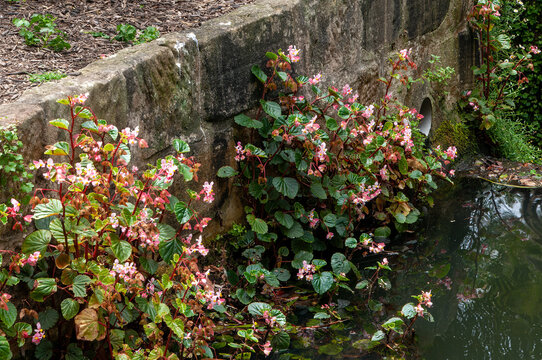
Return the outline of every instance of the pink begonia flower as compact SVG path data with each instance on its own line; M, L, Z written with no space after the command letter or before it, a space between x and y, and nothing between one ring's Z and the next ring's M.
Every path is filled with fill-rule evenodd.
M538 49L538 47L533 45L533 46L530 47L530 52L534 54L538 54L542 51Z
M327 154L326 142L322 142L318 147L317 149L316 156L320 162L325 162Z
M272 349L272 347L270 341L267 341L264 345L264 354L267 356L271 353Z
M27 259L25 260L23 260L23 262L31 266L35 266L41 255L40 256L40 251L37 251L30 255L29 255Z
M315 77L309 79L309 83L312 85L315 85L321 82L322 78L322 74L320 73L316 74L318 75L313 76Z
M408 49L404 49L399 52L401 53L399 53L402 60L408 59L411 52L412 48Z
M313 277L313 273L314 274L316 270L314 265L307 263L307 261L303 260L303 264L302 268L299 269L298 272L297 276L299 280L303 279L305 277L307 281L312 281Z
M315 209L312 209L310 213L309 214L308 219L310 222L310 227L314 229L320 220L319 219L315 217Z
M369 105L371 106L366 107L363 113L362 114L363 117L368 118L372 116L374 112L374 105Z
M35 170L36 169L38 169L42 167L45 167L45 163L44 161L40 159L39 161L34 160L33 162Z
M302 132L303 134L312 133L320 128L319 124L315 123L316 119L317 119L317 115L316 115L308 122L310 123L305 124L303 130L302 128Z
M341 96L346 96L352 94L352 89L347 83L343 88L341 94L343 95Z
M289 58L291 62L297 62L300 60L300 56L298 56L300 49L297 49L295 46L291 45L290 45L288 49L288 58Z
M222 296L221 291L215 293L214 290L210 290L205 293L205 297L206 299L209 303L207 307L207 309L212 310L215 306L220 305L221 305L226 302L224 301L226 300L221 297Z
M424 310L421 304L418 304L415 308L416 311L418 316L419 316L423 317L424 313Z
M235 159L238 162L245 159L245 155L246 151L244 150L242 145L241 142L237 142L237 146L235 147L237 156L236 154Z
M125 136L128 141L128 143L132 145L137 143L137 141L136 139L139 133L139 126L137 126L133 129L135 130L129 130L131 129L127 127L120 132Z
M457 156L457 150L455 146L450 146L446 151L447 156L452 160L454 160Z
M12 197L11 202L13 206L13 211L18 212L20 209L20 203L15 199L13 198Z
M38 322L36 325L35 333L32 337L32 342L36 345L38 345L45 336L44 330L41 328L41 324Z
M83 104L87 99L89 94L87 93L83 94L81 94L77 96L71 98L70 105L72 105L72 106L78 103L81 104Z
M209 183L206 181L203 186L203 188L200 192L200 194L204 194L204 198L203 201L207 203L212 203L214 200L214 193L212 188L214 183L214 182Z

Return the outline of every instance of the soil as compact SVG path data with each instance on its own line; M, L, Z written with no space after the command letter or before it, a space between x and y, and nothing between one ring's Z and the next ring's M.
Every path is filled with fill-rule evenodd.
M26 90L39 84L29 82L29 74L56 71L70 75L77 75L79 70L104 55L110 55L132 44L93 36L89 32L100 32L112 38L117 34L117 24L130 24L141 30L153 25L163 34L180 31L199 26L205 21L219 16L255 0L37 0L0 0L0 104L14 102ZM16 18L30 19L33 14L52 14L56 19L57 28L65 32L72 48L58 53L48 49L28 46L19 34L19 29L13 25L12 20Z

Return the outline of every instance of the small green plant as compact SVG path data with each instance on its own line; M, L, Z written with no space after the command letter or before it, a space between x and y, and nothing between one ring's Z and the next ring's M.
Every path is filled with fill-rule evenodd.
M121 24L117 25L117 34L114 38L114 40L126 42L130 42L134 41L137 33L137 29L132 25L128 24Z
M62 73L58 71L54 71L50 72L40 73L29 74L29 81L33 83L41 83L50 81L54 80L58 80L63 78L67 76L67 75Z
M87 32L87 33L96 38L101 38L110 39L111 37L102 32Z
M157 28L153 27L154 26L149 26L141 32L136 43L140 43L149 42L156 39L160 37L160 33Z
M28 180L32 178L32 175L27 172L25 167L22 155L19 153L23 146L14 127L0 127L0 186L4 188L9 184L19 184L21 192L27 193L32 190L33 186Z
M427 69L424 73L423 78L431 82L434 82L443 85L447 85L447 83L455 73L455 69L451 67L444 67L440 66L441 62L441 57L436 55L431 54L432 58L429 62L431 64L431 68Z
M13 24L20 29L19 34L25 39L25 43L30 46L36 46L49 48L56 52L70 49L71 45L66 40L66 34L57 28L57 24L55 22L56 18L49 14L35 14L31 16L30 21L17 18L13 19Z
M145 42L149 42L159 37L160 33L155 27L151 26L147 27L146 29L142 30L136 40L137 32L138 32L137 28L132 25L126 24L118 24L117 27L117 34L114 38L114 40L132 43L132 42L137 45Z

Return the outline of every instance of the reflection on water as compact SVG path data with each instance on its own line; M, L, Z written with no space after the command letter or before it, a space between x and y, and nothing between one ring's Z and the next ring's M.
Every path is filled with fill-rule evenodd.
M471 182L455 189L436 201L437 206L432 209L428 218L427 244L436 244L432 251L434 267L425 273L413 271L402 279L412 283L430 282L427 286L434 288L434 307L431 311L437 321L433 323L417 322L417 334L422 357L429 360L458 359L542 359L542 191L509 189Z
M410 295L429 290L433 293L433 306L430 310L436 321L432 323L421 319L415 323L418 353L409 355L407 359L446 360L542 360L542 189L537 191L497 187L485 182L465 179L455 186L440 190L435 197L435 207L426 214L425 223L426 229L394 244L392 248L399 255L393 257L394 278L392 294L383 300L387 303L386 312L375 322L381 322L397 313L405 302L412 301ZM376 320L367 313L366 305L353 295L338 311L350 321L303 334L292 341L288 356L280 359L380 359L379 354L366 354L361 342L366 341L375 330L370 324Z

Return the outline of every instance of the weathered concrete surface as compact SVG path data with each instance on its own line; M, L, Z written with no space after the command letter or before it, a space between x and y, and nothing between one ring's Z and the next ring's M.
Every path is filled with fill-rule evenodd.
M258 97L258 87L249 68L256 63L265 65L264 52L294 45L301 49L302 61L294 66L295 73L310 75L322 72L327 83L342 86L347 83L358 89L362 100L370 101L382 92L374 80L386 73L388 56L397 49L413 47L414 57L419 64L425 64L432 54L442 55L444 65L455 67L462 78L456 77L451 81L448 98L438 99L430 85L418 85L402 96L409 105L419 107L426 96L444 107L453 103L462 87L460 81L469 81L468 75L473 57L473 47L464 20L470 1L458 0L260 0L253 4L245 6L223 17L212 20L191 32L169 34L151 43L128 48L109 58L97 61L84 68L79 76L67 78L56 83L48 83L28 91L15 103L0 106L0 117L4 123L16 123L23 135L27 159L40 158L45 145L56 141L59 133L47 125L49 120L67 116L66 109L55 101L72 94L89 93L88 103L97 115L122 128L139 126L141 136L147 139L151 148L135 152L135 161L144 164L171 151L169 144L173 138L180 137L189 143L202 166L201 179L214 180L218 187L217 205L213 207L217 226L230 224L240 214L236 211L238 198L230 196L232 189L228 181L215 178L216 169L232 162L234 141L232 117L253 107Z

